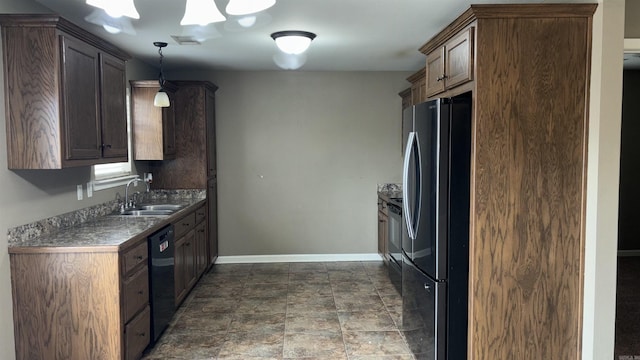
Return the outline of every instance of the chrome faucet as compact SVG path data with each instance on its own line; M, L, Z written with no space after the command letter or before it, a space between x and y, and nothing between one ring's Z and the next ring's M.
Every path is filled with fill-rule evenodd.
M144 182L146 185L146 192L150 192L150 185L148 181L145 181L138 177L137 177L133 179L132 179L126 184L125 193L125 197L124 210L135 207L136 205L136 198L135 196L131 197L134 199L130 200L129 199L129 186L133 183L134 187L140 182Z

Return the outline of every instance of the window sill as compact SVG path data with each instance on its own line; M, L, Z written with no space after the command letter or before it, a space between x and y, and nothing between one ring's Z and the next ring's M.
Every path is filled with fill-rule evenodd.
M132 179L139 177L138 175L126 175L128 176L123 176L106 179L98 180L93 180L93 190L98 191L125 185Z

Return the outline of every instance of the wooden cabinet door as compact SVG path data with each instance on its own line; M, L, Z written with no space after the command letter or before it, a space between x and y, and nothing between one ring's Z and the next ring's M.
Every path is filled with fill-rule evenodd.
M119 158L127 162L128 152L127 122L126 107L126 81L125 62L110 55L100 53L101 67L101 107L102 141L101 145L102 149L102 157L107 158Z
M184 272L185 278L185 283L187 292L195 285L197 278L197 273L196 269L197 261L197 248L195 236L195 231L191 230L185 237L185 250L184 254L185 260Z
M186 295L185 272L185 266L186 262L185 253L185 237L178 239L175 243L174 266L174 275L175 297L175 302L177 308Z
M445 90L445 84L443 80L445 72L445 48L443 47L428 54L426 58L426 97L430 97Z
M450 88L471 80L472 80L473 54L473 28L469 28L445 44L445 75L446 73L445 84L446 88Z
M96 48L76 39L61 35L62 57L63 118L62 125L64 129L65 149L65 160L99 159L102 155L101 146L101 136L99 98L99 69L100 65L99 52Z
M195 242L196 264L196 278L203 274L207 267L208 263L207 247L206 226L206 222L201 222L196 226L195 233Z
M205 109L206 127L207 134L206 138L207 156L207 178L215 178L217 174L216 163L216 141L215 118L215 96L213 91L206 89Z
M208 181L207 196L208 215L207 219L208 223L208 242L209 264L213 264L218 256L218 247L217 214L217 179L212 179Z
M164 108L162 108L162 120L163 128L162 132L163 144L163 153L165 159L171 159L175 158L176 153L175 136L175 107L174 94L167 92L171 102L172 106Z

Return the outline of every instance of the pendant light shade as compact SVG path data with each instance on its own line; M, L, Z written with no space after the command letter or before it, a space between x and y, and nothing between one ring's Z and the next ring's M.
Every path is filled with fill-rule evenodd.
M159 62L159 66L160 70L159 75L159 82L160 88L158 92L154 98L154 106L159 107L170 107L170 100L168 96L163 87L165 81L162 69L163 56L162 52L162 48L167 46L167 42L154 42L154 46L158 47L158 52L160 57Z
M114 18L118 18L124 16L135 19L139 19L140 16L135 7L133 0L86 0L87 4L95 7L103 9L108 15Z
M215 0L187 0L186 3L185 13L179 25L187 26L185 25L196 25L205 26L211 23L220 22L226 20L225 16L219 11L214 1Z
M244 15L251 14L265 10L271 7L275 4L276 0L230 0L225 10L230 15Z
M304 31L281 31L270 34L274 40L278 48L284 53L296 55L301 54L307 50L310 45L312 40L316 38L316 34Z
M154 106L157 107L169 107L170 105L170 100L167 93L165 92L163 88L161 88L156 94L154 98Z

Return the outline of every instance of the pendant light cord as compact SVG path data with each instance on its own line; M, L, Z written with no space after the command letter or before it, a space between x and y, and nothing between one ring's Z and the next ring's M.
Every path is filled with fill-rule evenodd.
M159 83L162 90L165 81L164 76L162 71L163 57L162 51L162 47L159 46L158 48L159 58L159 64L160 68L159 77Z

